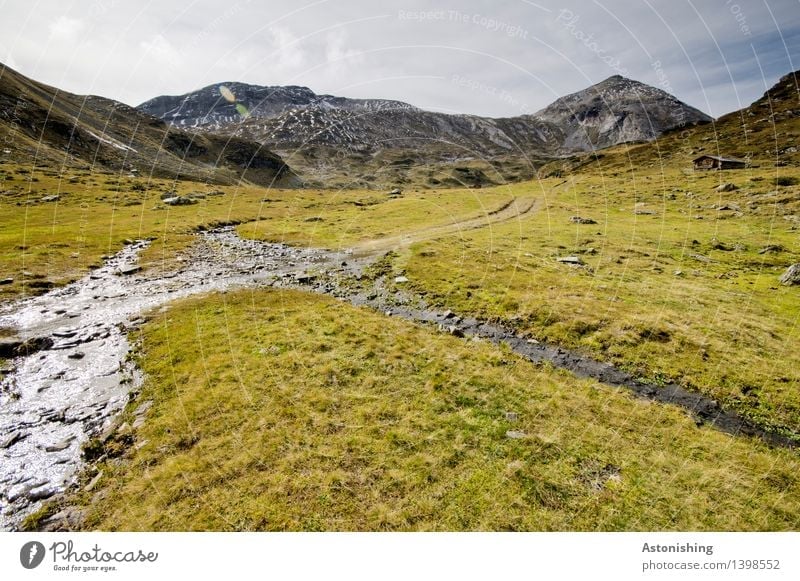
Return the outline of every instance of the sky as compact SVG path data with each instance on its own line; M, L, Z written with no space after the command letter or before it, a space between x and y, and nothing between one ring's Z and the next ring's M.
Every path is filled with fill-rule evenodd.
M181 94L215 83L236 81L264 85L304 85L317 92L349 97L398 99L434 111L504 117L536 112L563 94L573 93L617 73L659 87L715 117L750 104L787 72L800 69L800 0L444 0L412 0L389 3L366 0L141 0L0 0L0 61L27 76L74 93L100 95L134 105L161 94Z

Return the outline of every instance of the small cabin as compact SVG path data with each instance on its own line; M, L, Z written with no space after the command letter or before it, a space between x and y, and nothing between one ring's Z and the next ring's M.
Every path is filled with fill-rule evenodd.
M741 159L729 158L719 156L707 155L703 155L693 160L694 168L696 170L715 170L728 169L742 169L746 167L746 161Z

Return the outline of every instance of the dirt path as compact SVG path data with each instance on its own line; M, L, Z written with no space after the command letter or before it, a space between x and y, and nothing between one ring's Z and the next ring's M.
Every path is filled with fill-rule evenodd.
M352 247L353 256L366 256L406 247L423 241L435 239L497 224L522 217L534 211L538 206L536 198L523 197L521 198L514 198L497 209L486 212L483 216L472 218L443 225L435 226L411 232L379 239L362 242Z

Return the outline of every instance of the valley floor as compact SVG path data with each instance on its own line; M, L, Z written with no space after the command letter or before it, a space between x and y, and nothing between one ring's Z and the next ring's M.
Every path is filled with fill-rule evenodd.
M611 530L649 529L790 530L800 525L799 458L794 450L770 447L758 439L721 433L684 409L648 401L547 365L535 365L501 346L453 336L329 298L287 289L249 289L182 299L151 313L139 332L137 359L147 378L124 414L121 430L104 442L91 441L94 463L80 475L78 491L34 515L26 525L38 527L66 504L82 515L82 527L118 530ZM153 277L176 270L195 246L195 228L234 223L241 237L342 251L373 258L351 284L378 283L378 292L506 325L528 340L559 345L614 364L651 386L678 384L790 442L800 434L797 345L800 292L776 282L783 269L798 260L797 234L800 192L795 184L777 185L770 170L697 174L678 171L556 178L486 190L407 192L399 197L373 192L321 192L226 188L207 191L195 183L149 184L111 177L115 190L91 175L70 177L85 186L64 193L58 176L21 174L4 168L7 182L28 180L28 191L7 192L0 200L0 273L14 280L0 289L7 301L73 279L123 247L123 239L156 238L142 254L143 276ZM194 205L168 207L159 201L163 188L197 197ZM142 402L153 402L144 422L134 413ZM722 179L735 182L736 191L717 192ZM53 203L40 200L55 189L63 195Z

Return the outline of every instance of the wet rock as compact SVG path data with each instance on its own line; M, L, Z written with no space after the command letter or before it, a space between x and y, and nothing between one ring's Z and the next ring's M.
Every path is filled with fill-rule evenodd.
M795 285L800 285L800 263L797 263L790 266L779 279L781 283L788 286Z
M53 487L47 486L43 486L28 491L26 495L29 501L33 502L47 499L53 496L57 493L57 489Z
M121 267L117 270L117 274L124 276L131 275L137 273L141 271L141 266L135 265L126 265Z
M26 340L19 345L14 351L14 355L21 356L29 355L33 353L51 348L54 344L53 338L47 337L35 337Z
M72 443L75 439L75 436L69 436L59 442L45 447L45 451L49 453L60 452L70 447Z
M18 350L23 344L23 340L16 338L0 338L0 358L8 359L16 356Z
M20 431L16 431L11 434L0 441L0 449L5 449L9 448L18 442L26 438L28 434L25 434Z

